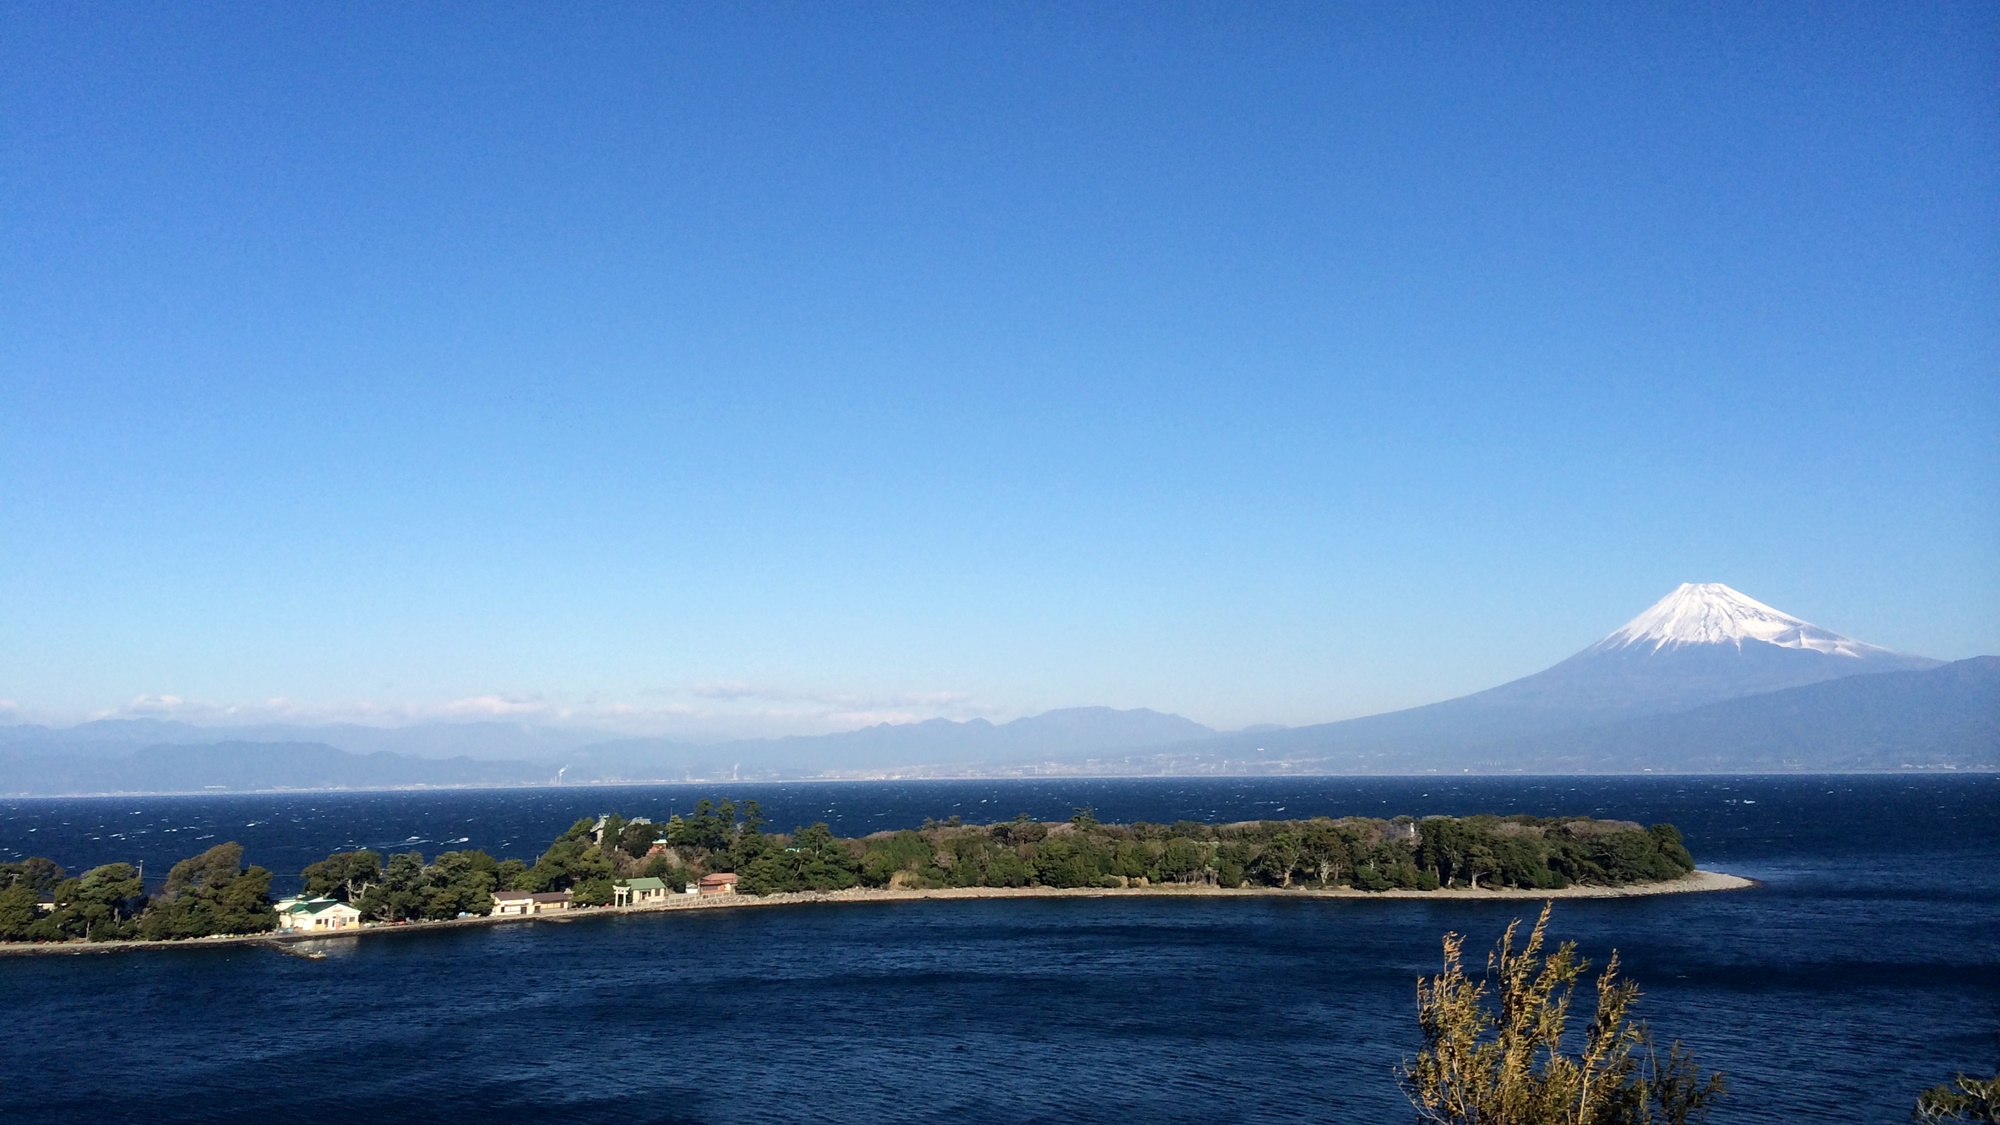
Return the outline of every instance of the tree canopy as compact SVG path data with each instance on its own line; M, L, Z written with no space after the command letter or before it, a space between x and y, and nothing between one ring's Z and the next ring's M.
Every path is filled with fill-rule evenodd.
M218 844L195 857L180 861L171 869L162 893L140 920L139 935L152 940L198 937L219 934L258 933L274 929L278 920L269 900L271 873L260 867L243 867L241 845L233 842Z
M371 921L439 920L491 912L495 891L565 892L578 905L608 905L616 880L650 875L678 887L711 873L735 872L738 892L752 895L851 888L1007 887L1102 888L1171 885L1434 890L1441 887L1544 889L1673 879L1693 870L1693 861L1672 825L1525 816L1321 818L1230 823L1108 824L1081 806L1066 821L1040 822L1025 815L985 826L927 819L920 828L843 839L822 823L769 833L757 802L701 799L690 812L657 825L613 814L578 819L530 863L473 850L382 855L365 849L333 853L300 872L304 893L349 902ZM165 939L268 931L278 923L270 902L271 872L244 864L241 845L225 842L173 865L158 895L150 898L131 864L105 864L74 878L45 857L0 863L0 940Z
M358 899L351 900L365 919L383 921L442 920L467 915L487 915L493 907L492 893L499 882L500 863L485 851L469 850L441 853L427 864L419 851L389 855L386 867ZM331 864L341 857L335 855L321 862Z
M559 839L529 873L535 889L580 887L595 878L644 874L681 879L719 871L737 872L739 893L758 894L864 886L910 888L968 886L1128 887L1159 884L1431 890L1444 887L1552 889L1578 884L1615 885L1678 878L1695 866L1674 827L1592 819L1483 816L1379 819L1355 817L1225 824L1104 824L1086 807L1059 823L1026 818L981 826L951 820L857 839L836 837L824 823L798 828L789 835L766 833L752 803L702 800L691 815L673 817L644 856L608 844L592 846L586 820Z

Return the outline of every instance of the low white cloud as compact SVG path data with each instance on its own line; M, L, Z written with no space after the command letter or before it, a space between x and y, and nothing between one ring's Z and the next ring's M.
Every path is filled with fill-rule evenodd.
M939 711L965 709L972 701L972 694L961 691L943 691L877 694L852 692L832 692L784 687L733 679L698 682L688 692L698 698L728 702L754 701L766 703L816 705L862 712L881 707L907 707Z
M857 729L884 724L899 725L921 722L939 716L928 716L908 711L873 711L834 712L825 717L835 729Z
M689 693L699 698L730 701L746 699L769 700L791 698L792 694L777 689L754 684L742 680L726 679L694 684Z
M551 709L546 702L534 699L520 699L497 695L482 695L450 701L442 707L443 713L449 715L469 715L481 717L507 717L548 714Z
M963 691L862 692L796 688L738 679L713 679L682 688L665 688L639 693L635 700L595 693L569 697L534 693L487 692L436 700L356 699L314 702L279 695L259 702L216 702L167 692L140 694L117 706L82 715L37 715L37 720L64 723L84 719L169 719L207 726L354 723L385 728L435 722L505 721L541 726L590 728L616 734L706 739L826 733L941 718L959 720L997 714ZM12 700L0 702L0 716L19 719L21 710Z

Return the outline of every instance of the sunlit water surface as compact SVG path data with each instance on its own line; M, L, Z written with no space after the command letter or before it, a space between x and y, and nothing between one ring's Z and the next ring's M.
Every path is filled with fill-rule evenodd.
M297 1113L369 1122L434 1121L476 1112L506 1121L737 1122L1408 1122L1392 1066L1414 1049L1413 980L1437 965L1439 935L1458 929L1479 949L1532 904L1357 901L1066 900L817 906L584 920L331 943L323 962L242 948L0 959L0 1117L25 1121L250 1121ZM1960 1070L2000 1065L2000 778L1825 778L1218 780L879 783L0 802L0 858L47 854L73 870L116 859L143 860L154 882L174 860L230 838L291 885L300 866L339 848L437 851L471 846L525 858L579 816L609 810L660 817L712 792L759 799L779 828L823 819L846 835L946 818L1065 817L1078 805L1116 821L1521 811L1677 822L1702 865L1763 880L1749 892L1559 903L1556 926L1598 959L1615 947L1646 993L1639 1009L1663 1038L1686 1040L1733 1085L1717 1123L1906 1121L1914 1091Z

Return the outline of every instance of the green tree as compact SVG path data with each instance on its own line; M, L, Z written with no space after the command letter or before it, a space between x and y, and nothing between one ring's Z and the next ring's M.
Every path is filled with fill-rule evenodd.
M1647 829L1647 833L1653 840L1660 854L1681 874L1691 873L1695 868L1695 862L1685 846L1682 836L1676 827L1667 823L1658 823Z
M534 865L515 879L515 888L541 892L573 890L581 883L590 882L595 889L601 882L604 901L608 902L610 881L615 872L615 864L599 845L592 842L594 820L586 818L551 844Z
M275 928L277 918L271 907L269 893L271 873L260 867L243 867L241 845L231 842L217 845L197 856L178 862L170 872L163 892L140 920L140 935L150 939L174 939L218 934L263 932Z
M24 885L37 894L48 894L67 877L65 870L53 861L42 857L29 857L21 861L0 863L0 888Z
M1036 846L1031 865L1036 881L1047 886L1061 888L1096 886L1103 871L1095 869L1089 862L1089 856L1072 835L1052 835Z
M1459 935L1444 936L1444 972L1418 984L1418 1020L1425 1045L1414 1060L1399 1068L1398 1079L1421 1121L1430 1125L1691 1125L1704 1119L1725 1088L1719 1075L1705 1076L1676 1042L1664 1061L1653 1051L1647 1027L1628 1018L1640 994L1635 984L1619 979L1615 952L1595 982L1596 1011L1579 1039L1569 1032L1573 993L1588 968L1571 941L1544 956L1550 906L1545 906L1522 948L1514 947L1519 921L1509 925L1488 963L1488 981L1474 981L1463 970ZM1489 985L1497 985L1498 997L1489 997Z
M885 888L898 873L922 874L936 869L936 849L929 839L917 832L907 830L867 840L859 868L859 877L866 886Z
M602 906L610 904L614 897L614 880L609 874L586 876L576 881L571 890L571 900L575 905L590 906Z
M370 887L382 878L381 857L372 850L358 850L353 852L335 853L303 869L302 875L305 895L333 897L351 904L360 901Z
M425 917L427 884L424 858L420 852L390 854L378 882L368 888L355 905L366 918L392 922L413 920Z
M132 864L120 862L94 868L79 878L66 880L54 888L55 909L36 927L43 935L54 938L83 938L100 941L137 937L138 925L134 920L145 907L143 884Z
M391 855L378 881L367 889L356 904L366 918L388 921L445 920L464 914L488 914L493 906L492 894L504 865L482 850L441 853L427 864L419 851ZM516 860L514 869L525 870Z
M1282 831L1270 839L1262 849L1254 865L1254 871L1261 880L1272 885L1290 888L1303 856L1302 842L1297 832Z
M1458 818L1440 816L1427 818L1419 822L1419 842L1415 859L1420 869L1431 871L1442 885L1451 885L1466 866L1471 846L1471 833Z
M737 806L726 798L717 804L704 797L698 801L692 813L684 818L677 814L670 818L664 836L671 845L715 852L729 848L737 830ZM744 804L746 824L754 830L761 828L763 821L760 807L753 801Z
M1022 812L1011 822L993 826L992 832L994 837L1004 843L1014 846L1035 844L1046 838L1048 831L1047 825L1030 819L1029 814Z
M36 938L35 928L40 916L37 905L41 895L28 883L20 880L0 889L0 941L22 941Z
M520 883L528 868L524 862L515 858L509 858L500 861L495 870L496 890L513 890L520 889Z
M1240 841L1231 841L1219 844L1215 860L1218 885L1225 887L1239 887L1244 883L1246 875L1255 857L1250 846Z
M1357 842L1350 833L1328 823L1313 823L1301 834L1299 861L1302 868L1311 879L1323 886L1333 885L1345 872L1351 871L1354 863L1354 846Z
M1158 878L1167 881L1190 883L1207 881L1209 866L1209 846L1199 841L1177 836L1167 842L1157 866Z
M449 919L464 914L482 915L490 913L494 905L492 894L497 880L498 862L483 850L440 853L424 871L423 916L434 920Z
M796 830L785 853L790 861L798 889L820 891L843 890L857 885L859 877L857 860L834 835L827 824L821 822L806 828Z
M696 876L693 870L681 864L670 854L651 856L646 861L642 870L643 876L662 879L671 892L679 891L685 884L696 881Z

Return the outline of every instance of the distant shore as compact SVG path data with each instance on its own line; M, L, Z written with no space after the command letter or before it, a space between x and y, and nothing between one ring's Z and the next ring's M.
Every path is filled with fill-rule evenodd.
M1416 772L1315 771L1106 773L1082 772L892 772L846 775L786 775L638 780L520 781L454 784L394 784L317 787L221 788L143 790L94 790L63 792L0 792L0 800L43 801L209 797L247 797L465 793L685 787L932 782L1276 781L1396 781L1576 779L1644 779L1735 778L1790 779L1826 777L1965 776L1985 779L2000 774L2000 762L1968 765L1910 765L1897 767L1783 770L1775 768L1666 770L1435 770Z
M590 918L768 906L958 900L1101 898L1415 899L1463 901L1627 898L1747 889L1756 881L1719 872L1697 870L1677 880L1619 886L1577 886L1546 890L1445 888L1429 891L1403 889L1369 892L1344 887L1324 889L1260 887L1225 888L1202 885L1162 885L1122 888L988 887L909 889L856 888L829 892L791 892L766 895L674 895L664 903L616 907L586 907L535 915L484 915L440 921L370 924L338 932L277 932L174 940L69 941L60 943L0 942L0 956L97 954L149 949L164 950L248 946L286 946L386 935L423 933L480 926L570 922Z

